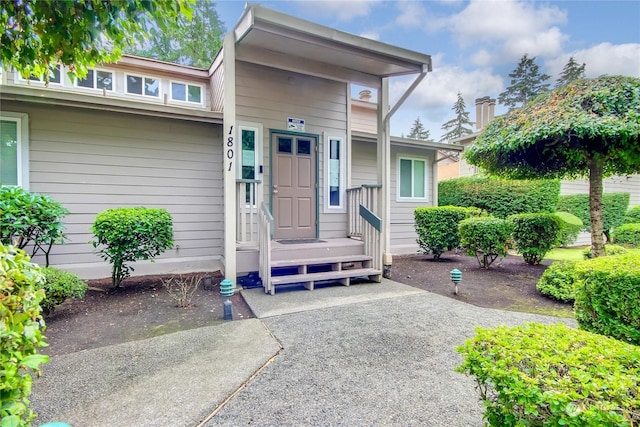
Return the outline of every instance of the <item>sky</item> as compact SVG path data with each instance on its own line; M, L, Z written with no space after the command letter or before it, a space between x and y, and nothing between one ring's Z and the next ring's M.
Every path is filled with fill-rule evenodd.
M434 68L391 120L391 134L400 136L408 134L417 116L430 132L431 138L438 141L443 133L441 125L456 116L452 109L459 91L462 95L471 121L475 121L475 99L486 96L496 99L511 83L508 73L513 72L524 54L535 58L542 72L551 76L551 88L571 55L579 64L586 63L586 76L591 78L606 74L640 77L640 0L616 1L599 0L549 1L495 0L365 1L261 1L260 5L303 19L350 33L431 55ZM245 1L216 1L217 12L229 32L243 13ZM390 96L392 105L416 77L403 77L390 80ZM497 103L496 115L505 113L507 109ZM357 98L358 87L351 93Z

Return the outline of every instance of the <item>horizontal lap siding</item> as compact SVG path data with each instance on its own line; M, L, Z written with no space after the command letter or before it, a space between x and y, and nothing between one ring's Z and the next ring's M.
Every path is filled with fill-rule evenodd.
M238 62L236 66L236 110L238 122L247 122L262 123L264 131L262 148L264 172L259 178L263 180L264 199L268 204L270 193L269 162L269 151L270 147L269 134L270 130L286 130L288 117L305 119L305 132L319 135L318 163L319 195L318 206L321 238L345 237L347 225L346 214L342 213L324 214L324 143L323 139L325 135L346 137L347 129L346 113L347 97L347 84L243 62Z
M53 248L51 260L53 264L79 264L102 262L88 243L92 236L90 229L97 214L107 209L125 206L142 206L167 209L173 219L175 247L161 255L159 259L177 259L188 257L221 257L223 237L221 131L218 125L58 107L54 108L5 103L2 108L7 111L21 111L30 114L30 191L47 194L64 205L70 212L65 221L68 242Z

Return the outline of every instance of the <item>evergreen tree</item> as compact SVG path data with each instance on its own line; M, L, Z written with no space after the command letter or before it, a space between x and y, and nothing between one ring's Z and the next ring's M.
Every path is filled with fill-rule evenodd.
M424 128L424 127L418 116L413 124L411 129L407 137L408 138L412 139L425 140L429 140L430 136L430 131Z
M556 88L567 84L573 81L581 78L585 78L585 70L586 64L584 63L580 65L575 61L573 57L570 57L569 61L568 61L556 82Z
M168 31L150 30L150 35L141 48L129 50L128 53L170 62L202 68L209 68L215 56L222 46L222 41L225 31L224 23L220 21L215 4L209 0L201 0L194 3L192 19L182 16L178 19L175 26Z
M503 92L498 97L499 103L510 108L517 108L524 105L538 94L548 91L549 83L545 83L550 77L549 75L540 73L539 67L535 62L535 57L529 58L526 53L521 59L517 67L509 76L511 79L511 85Z
M464 136L472 133L472 129L468 126L475 124L469 120L469 113L466 109L466 106L463 98L460 92L458 92L457 99L452 108L456 115L456 117L443 124L441 128L446 133L441 137L440 142L446 142L456 138Z

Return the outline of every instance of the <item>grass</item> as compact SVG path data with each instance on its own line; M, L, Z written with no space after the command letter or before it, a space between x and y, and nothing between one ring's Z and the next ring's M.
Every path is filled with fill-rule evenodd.
M583 247L561 248L557 248L552 250L546 254L545 259L560 261L580 261L584 260L583 251L589 247L585 246ZM632 253L640 256L640 249L627 249L628 253Z

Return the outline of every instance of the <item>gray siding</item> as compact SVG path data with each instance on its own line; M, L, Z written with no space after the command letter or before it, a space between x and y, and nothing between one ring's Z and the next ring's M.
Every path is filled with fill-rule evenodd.
M286 130L288 117L305 119L305 131L319 136L318 168L319 186L319 201L318 206L321 238L345 237L347 228L346 213L324 213L324 136L347 137L347 84L243 62L236 62L236 110L238 122L247 122L262 123L264 132L262 149L264 172L260 178L263 182L264 200L268 202L270 185L269 174L269 130Z
M175 247L161 255L158 263L177 269L184 269L196 259L219 260L222 254L223 225L222 206L221 128L217 125L59 107L53 108L5 102L2 110L28 113L30 121L30 191L47 194L63 204L70 212L65 221L68 242L53 249L51 259L52 264L66 266L86 277L98 277L109 271L88 243L92 236L90 229L96 214L110 208L126 206L140 206L164 208L173 216Z

